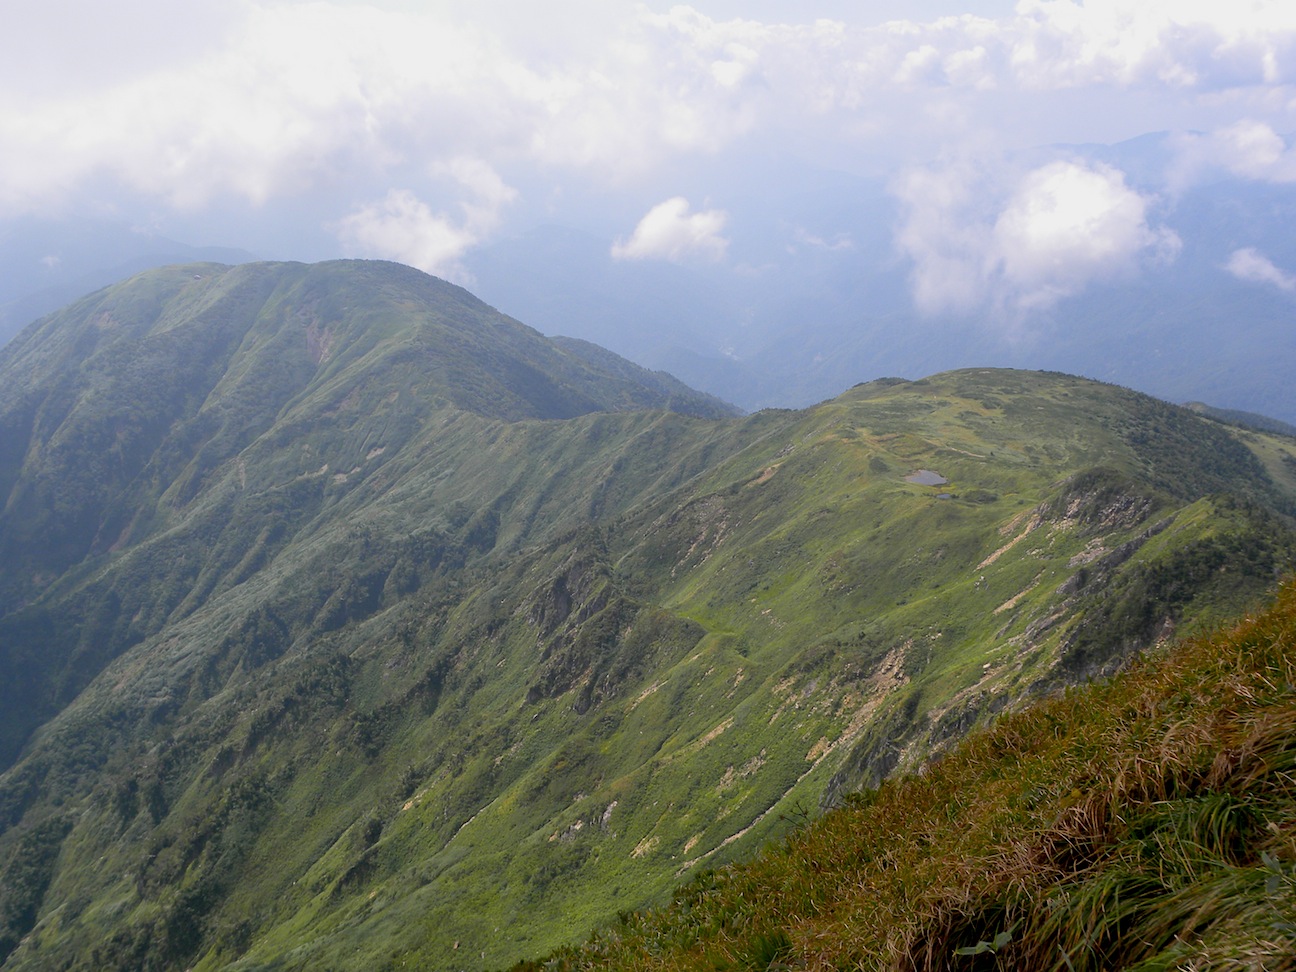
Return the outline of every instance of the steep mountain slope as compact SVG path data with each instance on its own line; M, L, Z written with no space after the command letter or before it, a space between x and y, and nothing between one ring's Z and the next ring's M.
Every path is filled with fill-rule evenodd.
M719 406L586 348L550 343L449 286L388 264L192 268L151 273L80 304L23 336L0 360L6 428L26 436L5 455L3 665L11 765L0 779L1 938L8 968L488 968L573 941L618 911L658 900L681 877L740 856L861 784L921 761L1019 698L1111 669L1139 648L1230 614L1266 591L1293 562L1296 441L1228 427L1126 390L1060 375L981 370L860 386L813 409L728 418L618 409L670 404L713 415ZM33 516L51 539L34 547Z
M923 775L888 781L876 792L792 834L749 865L705 873L677 892L671 905L656 914L628 915L580 949L566 949L544 962L520 963L516 972L573 970L872 969L1138 970L1220 968L1290 972L1296 965L1296 789L1290 784L1296 753L1296 592L1289 585L1274 606L1226 631L1160 652L1110 684L1092 685L1009 718L969 740Z
M9 762L29 730L76 694L115 652L154 631L175 611L186 613L221 586L237 581L345 493L347 478L389 464L435 414L471 414L481 419L564 418L600 410L664 407L704 414L728 414L728 407L622 361L611 371L494 312L460 289L394 263L337 263L314 266L265 264L171 268L150 272L85 299L30 329L0 354L0 494L6 498L0 525L0 611L42 643L38 657L6 657L0 679L0 766ZM60 582L82 590L54 610L17 611ZM95 581L94 566L114 552L126 552L130 581ZM157 541L146 556L129 554L145 540Z

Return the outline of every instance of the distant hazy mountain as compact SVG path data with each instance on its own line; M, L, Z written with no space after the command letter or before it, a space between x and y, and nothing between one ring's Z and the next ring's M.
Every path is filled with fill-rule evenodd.
M1296 426L1259 414L1237 410L1221 409L1199 402L1190 402L1185 404L1186 408L1216 420L1241 427L1279 434L1296 438Z
M0 237L0 345L4 344L26 325L85 294L124 279L150 267L204 261L237 264L257 259L247 251L220 247L197 247L136 230L122 223L85 219L46 219L28 218L9 222Z
M1296 219L1296 185L1249 180L1220 171L1177 184L1174 174L1181 163L1171 136L1153 134L1116 145L1055 146L1018 153L1003 164L1025 170L1057 157L1112 167L1147 202L1147 223L1179 240L1166 259L1132 260L1044 309L1024 310L982 302L956 314L920 314L910 291L911 263L896 245L906 217L893 180L848 175L790 157L780 160L778 177L716 170L697 177L696 193L724 188L712 205L731 213L723 233L732 240L723 260L617 260L612 254L615 237L558 225L540 225L478 246L462 259L475 289L487 302L549 334L584 339L745 408L805 407L857 382L892 375L912 377L964 366L1003 366L1066 371L1124 385L1174 401L1196 400L1296 423L1296 395L1287 376L1296 357L1296 246L1289 228ZM108 221L31 219L9 224L0 239L0 345L33 320L80 296L151 266L200 260L239 264L251 258L247 252L191 247ZM1253 254L1252 277L1227 269L1238 253Z
M548 339L457 287L393 263L342 262L160 268L84 297L0 349L0 947L6 970L496 968L580 938L621 911L664 900L678 880L748 854L849 791L925 761L976 725L1030 697L1113 670L1144 646L1214 624L1253 603L1296 561L1296 442L1231 427L1132 391L1065 375L983 368L859 385L813 408L734 416L720 403L581 341Z
M903 215L887 183L801 166L786 174L783 190L762 196L744 191L731 205L747 221L731 227L735 243L721 264L614 260L610 241L559 227L542 227L520 238L486 245L467 259L483 297L544 331L591 340L747 408L804 406L831 396L850 383L888 375L916 376L950 368L986 365L1062 370L1132 387L1171 400L1199 400L1296 422L1296 392L1287 377L1296 359L1296 292L1273 281L1239 279L1225 268L1237 250L1255 250L1288 275L1296 274L1296 185L1253 182L1223 175L1170 193L1165 187L1174 160L1166 136L1150 135L1114 146L1073 146L1047 153L1115 167L1150 203L1149 222L1176 235L1182 246L1171 258L1093 282L1045 310L1017 313L983 307L955 315L918 314L909 293L909 265L894 243Z

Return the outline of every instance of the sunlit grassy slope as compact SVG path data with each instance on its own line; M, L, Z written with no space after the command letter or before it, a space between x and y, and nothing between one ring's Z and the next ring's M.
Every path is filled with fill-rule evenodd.
M679 881L745 856L890 772L916 769L978 724L1031 698L1114 670L1137 651L1227 618L1263 596L1292 565L1293 439L1230 428L1129 391L1062 375L980 370L863 385L815 408L736 417L587 347L552 344L451 287L383 264L168 270L125 285L23 337L5 357L4 438L6 565L0 635L12 763L0 778L0 941L10 969L493 969L580 939L621 911L666 900ZM32 546L25 517L62 503L81 519L58 521L59 542ZM189 356L222 327L224 355ZM96 475L62 480L85 455ZM177 361L208 363L178 379Z
M1087 685L999 720L991 730L977 732L922 773L892 779L771 846L749 864L706 871L677 891L670 905L652 913L626 914L586 945L516 966L520 970L916 969L1097 970L1241 969L1275 972L1296 968L1296 589L1288 585L1273 606L1229 628L1151 653L1109 683Z

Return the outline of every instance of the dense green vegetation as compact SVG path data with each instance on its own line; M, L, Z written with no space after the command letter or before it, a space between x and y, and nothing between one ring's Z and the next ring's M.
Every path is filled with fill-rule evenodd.
M618 913L665 900L680 880L740 858L895 771L911 770L1021 700L1114 670L1141 650L1226 619L1264 595L1295 562L1296 444L1284 437L1235 429L1125 390L1062 375L980 370L862 385L813 409L728 417L719 404L580 342L551 342L444 283L389 264L175 268L142 275L40 323L0 354L0 743L0 942L6 969L268 969L497 968L577 940Z
M1290 437L1296 436L1296 427L1286 422L1263 415L1236 409L1221 409L1199 402L1190 402L1184 406L1197 413L1226 423L1260 431L1276 433Z
M585 945L515 967L524 970L962 969L1061 970L1296 969L1296 587L1288 586L1275 605L1229 629L1150 654L1109 683L1087 685L1008 717L971 737L919 775L891 779L788 836L752 862L703 872L677 891L670 905L655 912L626 914Z
M689 414L728 415L727 407L623 361L613 372L490 310L463 290L396 264L338 263L315 266L259 264L230 268L203 265L153 271L87 298L28 330L0 353L0 490L7 499L0 527L0 612L6 616L0 639L20 645L41 642L37 657L8 652L0 681L0 765L8 763L29 731L76 695L113 655L157 630L176 611L187 613L222 586L247 579L312 518L346 503L348 476L393 471L383 456L417 435L436 441L436 416L449 423L472 416L460 438L476 435L494 419L555 419L598 411L668 407ZM129 561L75 598L49 597L70 570L83 585L86 574L121 550ZM42 599L58 611L23 608ZM152 542L146 555L132 555L145 540ZM465 540L494 543L480 531Z

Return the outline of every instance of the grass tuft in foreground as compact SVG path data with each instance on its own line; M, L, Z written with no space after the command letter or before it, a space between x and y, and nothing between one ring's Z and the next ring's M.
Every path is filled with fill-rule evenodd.
M585 945L517 966L517 970L967 969L980 970L1296 970L1296 584L1287 585L1271 608L1219 634L1188 641L1140 660L1108 683L1091 684L1002 719L917 776L894 779L795 833L750 864L711 871L679 889L668 908L625 916Z

